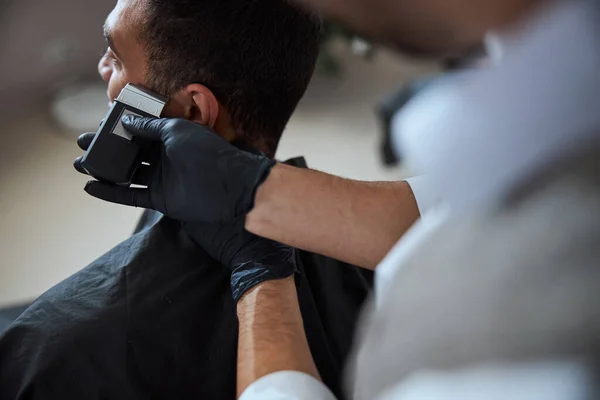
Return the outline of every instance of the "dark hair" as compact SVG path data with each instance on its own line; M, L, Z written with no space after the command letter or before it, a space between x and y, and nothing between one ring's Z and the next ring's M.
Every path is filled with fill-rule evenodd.
M313 74L320 43L321 23L317 16L285 0L145 0L147 11L140 39L146 48L149 66L149 84L151 88L165 95L170 95L192 83L199 83L208 87L231 115L232 122L241 140L258 147L272 156L286 125L305 91Z

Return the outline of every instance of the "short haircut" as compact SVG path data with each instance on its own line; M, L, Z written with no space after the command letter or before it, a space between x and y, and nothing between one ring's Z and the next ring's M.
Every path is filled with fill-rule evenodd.
M306 90L314 71L320 45L321 22L318 16L286 0L144 0L146 16L140 38L146 50L148 61L148 83L151 88L165 95L170 95L192 83L199 83L207 86L230 114L233 125L241 140L262 150L273 156L285 127Z

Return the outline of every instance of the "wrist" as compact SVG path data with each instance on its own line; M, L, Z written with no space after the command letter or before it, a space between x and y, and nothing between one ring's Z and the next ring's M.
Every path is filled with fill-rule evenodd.
M277 244L281 251L274 253L274 259L269 260L267 256L269 250L264 250L267 254L263 254L264 258L260 261L252 261L241 264L233 270L231 277L231 287L234 300L237 303L248 292L258 286L268 282L277 281L294 276L297 271L294 249L289 247Z
M257 303L265 304L271 303L281 305L286 304L285 300L296 295L295 286L295 281L293 276L289 276L281 279L265 281L254 286L241 295L237 303L237 308L238 318L245 319L251 315L247 312L250 310L254 311Z
M278 162L271 170L268 176L262 184L257 188L255 196L254 203L252 210L247 214L245 222L245 228L250 232L259 235L270 225L274 223L275 217L277 213L277 195L280 191L284 176L287 168L293 168Z

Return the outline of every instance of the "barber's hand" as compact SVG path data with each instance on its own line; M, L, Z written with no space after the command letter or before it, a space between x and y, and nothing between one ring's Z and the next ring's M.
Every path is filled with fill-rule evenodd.
M244 218L237 218L231 223L191 223L187 222L182 225L195 243L202 248L212 257L226 267L231 270L231 284L233 296L236 302L250 289L260 283L270 280L282 279L292 275L297 271L294 249L276 242L253 235L244 229ZM145 165L140 165L133 178L133 184L142 185L148 182L153 173L153 169ZM96 133L84 133L76 140L80 148L85 151L91 145ZM75 168L83 174L87 174L80 164L81 157L74 161ZM255 151L254 155L261 155ZM112 190L114 186L107 186Z
M252 209L257 188L267 177L276 162L264 156L242 151L224 140L208 128L183 119L157 119L129 116L123 117L123 125L128 132L142 140L162 143L159 160L151 166L140 165L140 170L134 178L134 183L148 188L129 188L96 181L88 182L84 190L92 196L114 203L156 210L172 218L185 222L214 222L231 223L244 216ZM74 164L78 171L83 172L78 159Z
M231 270L231 286L234 299L236 303L248 290L265 281L282 279L293 275L297 270L295 252L294 248L266 239L262 238L250 233L243 228L243 221L231 225L196 223L185 223L184 227L194 242L203 249L216 260Z

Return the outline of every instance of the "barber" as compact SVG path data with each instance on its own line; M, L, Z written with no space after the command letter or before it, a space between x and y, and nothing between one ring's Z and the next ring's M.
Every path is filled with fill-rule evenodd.
M376 287L377 305L368 310L353 364L349 368L349 390L355 398L375 399L458 398L593 398L593 367L598 361L600 315L590 305L600 301L598 248L585 238L599 237L600 227L595 217L600 205L599 189L600 119L596 110L600 100L599 3L589 0L557 1L514 0L412 1L316 1L325 12L394 47L430 54L465 50L481 42L492 29L500 33L488 42L497 58L494 67L432 91L415 102L395 122L403 134L395 140L416 170L427 173L428 189L443 199L448 211L425 229L421 221L405 235L379 267L388 271L387 290ZM97 182L88 183L85 190L93 196L116 203L154 209L184 222L194 240L232 270L232 287L239 317L238 392L243 399L330 399L334 396L321 384L306 341L293 280L295 270L293 248L255 235L373 268L418 214L408 183L363 183L281 165L259 155L240 151L206 129L186 121L127 118L123 123L133 135L163 143L163 159L144 189L120 188Z

